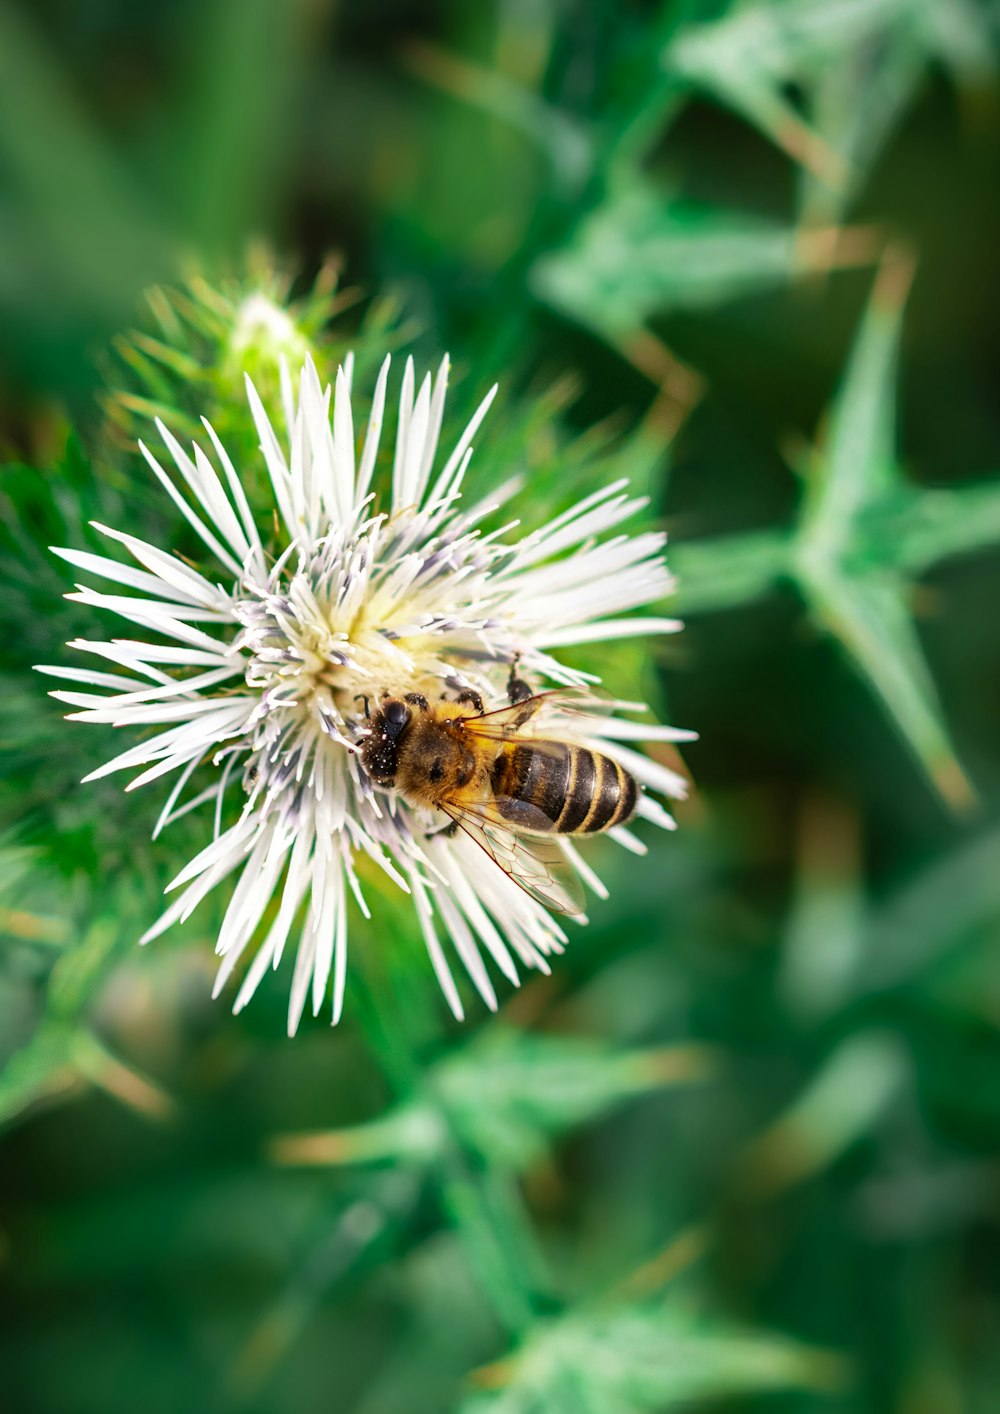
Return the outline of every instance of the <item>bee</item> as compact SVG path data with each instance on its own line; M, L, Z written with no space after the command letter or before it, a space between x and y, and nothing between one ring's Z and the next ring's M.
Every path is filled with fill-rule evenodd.
M580 913L579 882L553 837L603 832L630 819L640 794L636 779L616 761L588 747L524 730L543 708L563 704L567 695L552 691L535 695L512 671L508 685L509 705L487 711L480 694L466 689L454 699L430 703L420 692L383 696L373 713L364 701L369 730L360 747L361 764L374 784L395 790L412 807L438 810L450 818L449 832L461 827L526 893L558 912Z

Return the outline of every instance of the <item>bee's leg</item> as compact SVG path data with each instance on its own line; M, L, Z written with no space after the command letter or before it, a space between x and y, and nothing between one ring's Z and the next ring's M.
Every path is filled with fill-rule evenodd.
M466 688L461 691L455 699L456 703L461 704L467 703L473 706L475 710L478 714L483 714L484 710L484 703L481 695L475 690Z
M451 838L457 833L458 827L458 821L451 818L447 824L429 833L427 838L434 838L440 836L446 838Z
M421 711L426 712L429 707L427 698L422 694L415 692L411 692L404 695L404 701L409 704L416 707Z
M507 693L511 706L534 696L533 690L527 682L517 676L517 668L519 663L520 655L516 655L512 660L507 685Z

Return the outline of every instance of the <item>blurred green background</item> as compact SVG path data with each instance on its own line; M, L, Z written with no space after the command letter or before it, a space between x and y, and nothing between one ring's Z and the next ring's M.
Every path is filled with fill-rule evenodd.
M438 1414L619 1414L682 1407L956 1414L1000 1409L1000 635L1000 277L1000 120L996 7L973 0L693 0L659 4L532 0L340 6L322 0L0 1L0 610L5 684L0 705L0 1362L4 1408L50 1414L193 1410ZM613 889L550 979L530 979L494 1020L473 1002L464 1027L448 1019L399 899L383 901L382 928L355 934L345 1022L333 1033L321 1017L287 1041L283 974L237 1019L207 999L218 902L141 955L133 944L200 828L186 820L151 845L159 796L75 782L110 752L110 732L64 725L31 664L69 661L65 640L106 630L60 597L70 583L47 544L88 545L92 515L168 544L173 522L129 446L151 407L210 414L237 442L243 430L231 334L244 295L271 281L260 241L290 275L297 327L333 364L352 343L365 370L388 348L455 359L455 426L495 377L503 384L475 457L482 482L527 470L535 515L615 475L632 475L669 531L686 633L650 651L605 654L609 686L634 679L668 719L702 734L685 755L694 795L645 862L598 843L591 855ZM142 300L155 282L186 294ZM298 1131L327 1135L305 1152Z

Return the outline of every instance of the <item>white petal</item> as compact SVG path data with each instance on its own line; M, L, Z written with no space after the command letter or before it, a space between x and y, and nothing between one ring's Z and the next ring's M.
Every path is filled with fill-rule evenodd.
M600 751L616 760L643 784L672 797L685 799L689 784L683 776L641 754L605 737L590 744Z
M291 499L289 469L262 403L248 375L245 381L248 399L277 504L283 520L290 534L294 537L296 533L296 518Z
M238 511L245 536L253 551L254 566L263 578L266 571L263 549L244 489L230 458L210 422L202 417L202 422L209 436L226 476L230 491Z
M166 588L165 582L157 575L127 566L106 557L86 552L50 547L53 553L78 568L101 577L139 590L144 594L162 595ZM205 602L200 596L190 601L196 603Z
M414 366L412 357L408 357L405 365L400 397L392 480L392 507L395 512L409 504L405 498L405 473L407 458L409 429L413 411Z
M647 820L660 827L671 831L676 829L676 822L673 818L656 799L648 795L641 795L636 808L636 813L639 817Z
M499 386L495 384L483 399L467 426L446 463L428 498L429 503L437 501L447 494L453 477L463 460L475 434L496 396Z
M446 889L435 891L435 903L447 928L457 952L471 980L491 1011L496 1011L498 1006L497 998L467 923Z
M141 439L138 444L141 453L173 502L198 535L221 563L227 566L231 572L238 575L241 568L219 540L190 506L177 489L158 461Z
M535 639L537 646L549 649L597 641L616 640L628 637L678 632L683 626L682 621L675 619L650 617L645 618L607 619L562 628L550 633L539 634Z
M103 534L122 544L161 582L156 592L163 593L168 588L191 603L217 609L227 604L226 598L201 575L176 558L137 538L93 520L91 525Z
M445 354L441 362L434 383L428 427L420 470L420 494L422 495L430 474L437 450L442 423L450 366L449 356Z
M439 984L453 1014L461 1022L464 1018L464 1011L452 976L435 930L425 884L415 870L411 875L411 888L426 946Z
M638 723L618 718L592 719L588 717L586 724L588 733L603 737L624 740L677 742L690 742L698 739L698 733L689 730L652 723ZM631 710L645 710L639 707L632 707Z
M368 494L379 446L383 422L386 391L391 356L387 355L381 366L376 385L358 475L356 490L356 499L359 504Z
M591 890L602 900L606 900L610 897L609 891L592 868L588 865L574 845L568 838L562 837L559 842L563 851L576 871Z
M338 368L334 406L333 451L333 468L337 491L336 500L340 519L345 522L355 506L355 459L354 436L349 384L346 372Z

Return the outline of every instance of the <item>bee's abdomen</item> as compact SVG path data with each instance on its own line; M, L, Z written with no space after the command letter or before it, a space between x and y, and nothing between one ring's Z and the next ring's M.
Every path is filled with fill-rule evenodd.
M492 783L495 795L510 802L505 812L515 822L518 818L517 802L523 802L541 812L553 830L562 833L600 832L627 820L636 806L637 788L633 777L613 760L587 748L556 742L548 742L537 748L526 743L513 745L499 755L493 771Z
M632 815L637 799L637 787L634 778L613 759L580 746L571 750L570 772L564 809L556 823L559 832L601 832L625 821Z

